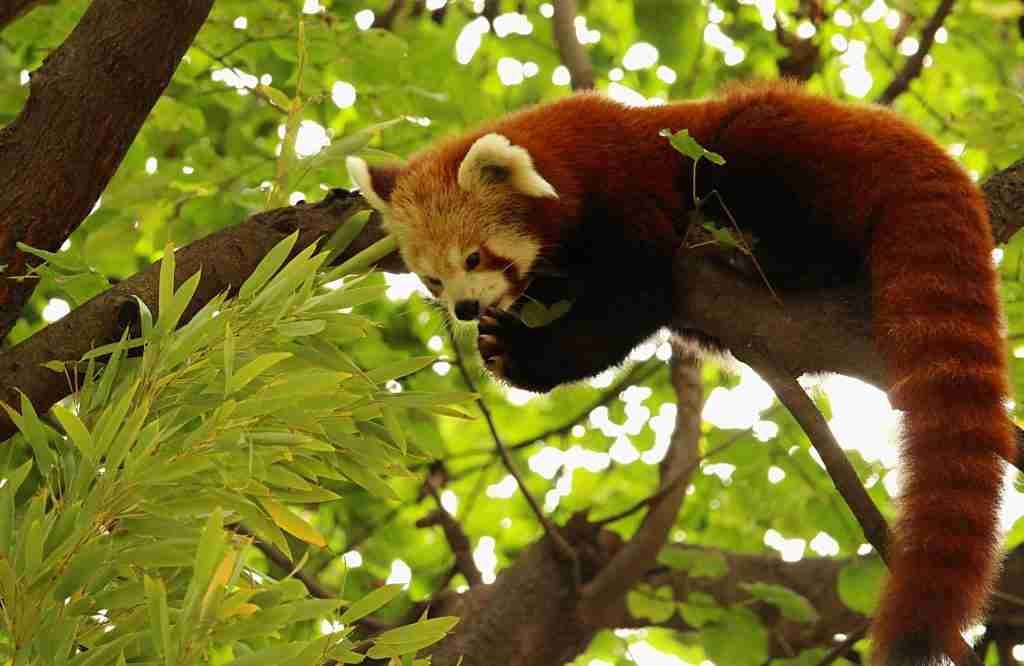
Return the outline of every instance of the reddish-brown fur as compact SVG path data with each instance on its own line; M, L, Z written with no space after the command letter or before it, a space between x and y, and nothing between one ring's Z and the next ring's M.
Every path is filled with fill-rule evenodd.
M788 83L736 86L712 100L641 109L627 108L594 94L579 95L517 113L418 155L398 174L394 192L426 197L454 175L472 142L486 132L498 132L530 152L537 171L558 191L558 199L504 195L519 214L515 221L549 248L574 239L602 239L610 226L620 225L608 238L625 238L648 250L606 252L618 264L604 267L621 277L604 297L616 306L580 305L542 338L523 338L520 377L508 374L511 382L542 389L601 370L666 319L672 286L643 284L653 275L666 276L691 201L690 162L676 153L658 130L686 128L702 144L727 158L725 167L702 166L698 187L701 195L717 187L740 222L760 240L757 251L772 280L799 284L805 272L817 280L865 268L872 284L876 344L887 365L891 402L904 412L904 475L889 578L874 625L875 663L887 666L923 666L937 663L942 651L960 661L961 632L982 612L998 559L997 515L1004 459L1014 454L1014 440L1004 406L1008 385L990 233L983 200L968 176L934 141L886 109L842 104L811 95ZM625 323L631 292L643 293L659 314L638 324ZM546 366L561 355L574 369L563 376L529 364L531 355ZM823 258L835 267L820 270Z

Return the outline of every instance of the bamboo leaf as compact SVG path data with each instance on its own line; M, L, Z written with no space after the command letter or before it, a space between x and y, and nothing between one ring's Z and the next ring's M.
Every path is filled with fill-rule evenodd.
M270 279L281 267L290 254L298 238L299 232L297 230L276 244L263 258L239 290L238 299L245 300L252 298Z
M228 394L232 394L243 388L254 379L274 365L292 356L291 352L275 352L262 355L254 359L241 368L234 376L229 385Z
M351 624L376 611L389 603L402 591L403 585L399 584L389 584L374 590L349 606L338 620L345 625Z
M275 524L285 531L306 542L319 547L326 547L326 541L319 531L302 518L286 507L269 498L260 498L260 502L271 517Z

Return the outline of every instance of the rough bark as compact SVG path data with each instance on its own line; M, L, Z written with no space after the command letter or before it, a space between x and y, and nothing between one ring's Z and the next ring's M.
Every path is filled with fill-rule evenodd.
M210 11L214 0L173 0L142 2L135 0L97 0L91 4L70 36L31 76L29 97L18 118L0 131L0 265L7 264L2 276L20 276L36 260L16 249L17 241L54 252L90 211L121 162L127 150ZM33 290L33 281L0 280L0 340L7 334Z
M452 614L463 618L455 631L432 655L434 666L456 666L461 655L464 666L500 664L504 666L559 666L577 656L599 629L652 626L651 621L630 615L624 595L606 608L597 621L577 613L570 595L570 575L544 539L530 546L514 564L502 571L494 585L474 587L462 594L450 594L441 598L431 614ZM718 578L690 577L686 572L661 568L648 571L641 581L654 587L671 585L676 600L685 600L694 592L709 594L724 606L742 604L757 612L770 634L769 657L789 658L806 649L836 646L835 634L853 634L867 625L868 617L844 605L838 594L838 576L852 559L806 558L797 562L785 562L776 556L738 554L707 548L698 548L710 557L721 557L726 563L726 573ZM1008 641L1020 641L1024 635L1024 607L1017 601L1024 597L1024 549L1018 548L1008 556L996 591L988 626ZM783 586L805 597L819 615L813 622L798 622L784 617L777 607L753 599L745 587L755 582ZM570 540L577 549L615 540L615 536L604 533ZM680 631L696 631L677 614L660 625ZM614 547L603 551L605 557L615 557Z

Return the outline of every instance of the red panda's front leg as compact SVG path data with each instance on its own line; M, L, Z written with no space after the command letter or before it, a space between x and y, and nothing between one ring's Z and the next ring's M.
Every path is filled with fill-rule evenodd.
M516 387L539 392L546 392L559 385L592 377L622 362L633 349L667 322L670 310L663 290L632 290L628 286L613 293L602 292L601 296L576 300L568 313L544 326L530 328L514 315L491 309L480 318L478 348L489 370Z

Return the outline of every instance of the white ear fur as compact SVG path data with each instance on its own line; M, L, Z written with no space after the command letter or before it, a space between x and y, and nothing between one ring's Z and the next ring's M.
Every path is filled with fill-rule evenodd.
M361 194L368 203L380 212L386 212L390 210L390 204L380 197L374 189L371 175L367 164L363 159L353 156L346 157L346 168L351 179L358 187Z
M481 137L474 142L460 165L458 173L458 183L466 191L487 183L484 171L488 167L501 169L507 171L507 182L518 191L529 196L539 197L558 198L557 192L534 168L532 158L526 149L514 145L503 135L491 133Z

